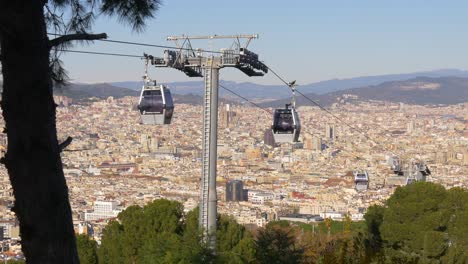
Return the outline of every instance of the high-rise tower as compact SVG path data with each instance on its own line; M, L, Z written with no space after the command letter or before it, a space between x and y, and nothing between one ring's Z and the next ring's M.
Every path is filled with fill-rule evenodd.
M325 129L325 136L327 140L331 140L335 139L336 135L336 130L335 125L326 124Z
M231 180L226 183L226 200L227 202L232 201L243 201L245 200L244 195L243 182L240 180Z

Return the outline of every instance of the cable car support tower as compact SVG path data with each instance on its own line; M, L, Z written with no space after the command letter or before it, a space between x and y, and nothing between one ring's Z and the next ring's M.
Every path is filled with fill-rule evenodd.
M267 66L259 61L257 54L248 50L247 48L251 41L259 36L255 34L253 35L236 35L220 36L216 35L208 36L171 36L167 37L167 41L174 41L178 50L165 50L163 58L156 58L151 56L151 63L157 67L170 67L181 71L190 77L204 77L205 88L204 90L203 113L203 139L202 162L202 170L199 215L199 225L204 233L204 240L212 250L216 250L217 204L216 182L217 170L217 143L218 109L219 72L221 68L229 67L233 67L238 69L250 77L255 76L262 76L269 71ZM208 40L212 41L214 39L232 39L235 41L229 49L222 49L219 51L206 51L192 48L191 40Z

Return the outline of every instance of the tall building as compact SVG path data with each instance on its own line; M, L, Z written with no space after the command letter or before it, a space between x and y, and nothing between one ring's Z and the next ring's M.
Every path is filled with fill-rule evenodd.
M248 200L245 198L247 198L245 194L246 193L243 188L243 182L240 180L229 180L226 184L226 188L225 192L226 196L226 201L244 201Z
M235 125L237 113L230 108L232 107L228 104L226 104L224 108L224 109L221 110L219 114L219 127L222 128L231 128Z
M305 134L304 136L303 134L303 148L306 149L311 150L312 148L312 138L309 134Z
M270 147L275 147L276 145L274 138L273 133L271 129L266 129L264 133L264 144L267 145L272 146Z
M332 140L336 138L336 130L335 125L326 124L325 129L325 136L327 140Z
M415 121L414 120L410 121L407 125L407 133L411 134L412 133L414 132L415 128Z
M316 136L315 136L308 135L304 136L304 149L306 149L314 151L321 151L322 149L322 140L320 137Z
M314 136L312 139L312 150L317 151L321 151L322 149L322 139L320 137Z
M122 210L122 209L118 207L118 202L114 201L95 201L94 204L94 210L91 212L85 212L85 221L93 221L112 218L117 217L117 216Z
M144 134L141 134L140 137L140 143L142 146L143 147L147 146L148 142L148 135Z
M3 221L0 221L0 231L2 232L1 237L2 235L3 239L9 239L13 238L14 239L19 238L19 225L17 221L15 220L7 220Z

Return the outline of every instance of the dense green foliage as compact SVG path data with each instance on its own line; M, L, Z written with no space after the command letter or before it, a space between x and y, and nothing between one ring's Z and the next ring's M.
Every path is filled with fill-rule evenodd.
M110 222L103 232L102 243L98 250L99 263L272 263L422 263L468 263L468 191L457 188L446 190L442 186L430 183L418 182L396 190L384 206L369 206L363 222L352 222L348 216L343 222L332 221L315 225L282 221L270 222L266 227L253 231L248 231L231 217L219 216L217 234L218 238L216 255L212 253L202 241L198 223L198 208L184 215L181 203L165 200L157 200L143 207L131 206L120 214L117 221ZM81 263L95 263L95 245L79 235L78 241Z
M86 235L81 234L83 235L77 235L76 238L78 251L79 259L81 264L97 264L98 262L97 249L97 243Z
M258 263L266 264L299 263L301 262L303 251L296 242L295 236L293 228L271 225L264 229L259 230L255 243L256 257Z
M217 258L202 241L201 234L198 228L198 210L192 211L185 215L181 204L175 201L157 200L143 207L131 206L118 215L118 221L111 221L103 232L102 243L99 249L99 263L211 263L215 262L224 263L249 263L254 259L253 247L253 239L243 226L236 223L233 219L221 216L218 222L218 239Z
M464 263L468 261L468 191L460 188L445 190L442 186L430 183L420 182L402 188L398 188L386 204L385 208L381 210L382 221L379 228L384 254L388 262L411 263Z
M22 260L9 260L5 262L8 264L25 264L26 262Z

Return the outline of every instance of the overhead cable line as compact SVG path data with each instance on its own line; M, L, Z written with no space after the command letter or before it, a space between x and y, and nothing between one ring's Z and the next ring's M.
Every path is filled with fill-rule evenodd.
M385 149L387 148L378 143L373 139L365 132L358 128L348 123L330 111L314 100L313 100L307 96L303 93L295 89L295 92L299 93L301 95L306 99L339 121L347 126L351 129L357 132L363 136L368 140L372 142L376 145L380 145ZM267 65L265 66L280 80L287 86L291 88L291 84L289 83L272 69ZM387 151L392 152L397 152L398 156L403 156L403 152L397 151L398 150L391 151L387 149Z
M289 83L272 69L269 66L265 65L273 74L287 86L297 92L313 104L317 106L324 111L339 121L347 126L352 130L356 131L362 135L367 139L377 145L380 145L376 141L371 138L363 131L351 125L330 111L324 107L319 103L313 100L307 96L303 93L292 87L294 83ZM63 49L59 51L96 55L118 56L120 57L143 58L144 56L128 54L114 53L98 52L78 50L73 50ZM101 41L118 43L122 44L135 45L163 48L186 50L193 51L192 49L182 48L173 47L164 45L157 45L141 43L121 41L115 40L99 40ZM270 114L270 111L251 101L239 94L229 89L222 85L218 85L222 88L242 99L257 107ZM210 53L222 53L217 51L203 51ZM60 36L61 35L48 33L48 34Z
M126 54L115 53L95 52L90 51L74 50L62 50L60 51L66 52L79 53L95 55L100 55L115 56L124 57L139 58L143 58L143 56L134 55ZM256 107L268 113L268 114L272 114L272 112L262 107L256 103L255 103L243 96L226 87L222 85L218 85L222 88L234 95L246 101Z
M107 39L98 39L94 41L97 41L113 43L131 45L160 48L167 49L185 50L188 51L193 51L193 49L187 48L179 47L164 45L153 44L136 42L132 42L119 40ZM202 50L203 52L210 53L215 53L222 54L222 52L220 51L206 50ZM53 33L48 33L46 34L55 36L59 37L64 35Z
M316 105L321 109L326 112L339 121L347 126L351 129L356 131L362 135L367 139L375 142L372 138L371 138L363 131L354 126L353 126L342 119L336 115L332 113L332 112L325 108L315 101L311 99L307 96L301 92L296 90L297 94L298 93L308 100Z
M339 121L347 126L351 129L356 131L361 134L367 139L373 141L375 144L375 141L370 138L366 133L359 129L349 124L314 100L310 98L303 93L295 89L295 91L301 95L306 99ZM97 52L89 51L75 50L71 50L65 49L64 52L81 53L85 54L100 55L115 56L126 57L139 58L143 58L143 56L127 54L115 53ZM226 90L244 100L270 114L273 114L266 109L242 96L227 88L225 86L219 85L222 88ZM267 68L280 80L287 86L290 87L290 83L289 83L272 69L272 68L266 65Z
M301 92L296 89L295 91L312 103L317 106L322 110L326 112L333 117L350 128L351 129L356 131L362 135L367 139L374 142L376 144L374 140L368 136L365 132L351 125L330 111L314 100L313 100ZM69 50L65 49L64 52L79 53L97 55L117 56L122 57L143 58L143 56L127 54L115 53L98 52L77 50ZM222 88L242 99L270 114L272 114L270 111L251 101L239 94L229 89L222 85L218 85ZM280 80L287 86L290 87L290 84L270 67L266 65L267 68ZM153 45L159 47L169 47L165 46Z
M303 93L294 88L294 83L289 83L272 69L267 65L266 66L270 72L271 72L280 80L287 86L304 97L306 99L336 119L347 126L351 129L357 132L362 135L368 140L376 145L380 145L368 135L365 132L346 122L342 119L321 105L321 104L310 98ZM382 146L385 151L386 147L381 145Z
M126 57L139 58L143 58L143 56L137 55L126 54L116 53L97 52L91 51L75 50L63 49L64 50L59 50L63 52L79 53L97 55L102 55L113 56Z
M186 48L180 48L172 46L162 45L151 44L143 43L132 42L116 40L106 39L102 39L98 41L100 41L114 43L132 45L142 46L151 47L161 48L170 49L174 49L183 50L192 51L192 49ZM211 53L217 53L221 54L223 52L217 51L207 50L203 50L204 52Z
M351 125L318 103L307 96L303 93L297 90L297 88L294 88L295 91L301 95L306 99L312 103L317 106L322 110L326 112L339 121L347 126L351 129L359 133L365 137L368 140L372 142L377 146L379 145L383 147L383 149L392 153L396 153L398 156L403 157L405 153L397 150L390 150L381 144L378 143L374 140L366 133L360 129L356 127ZM292 83L289 83L272 69L267 65L265 66L280 80L287 86L293 90ZM386 129L382 128L384 131L388 131Z
M362 135L367 139L374 142L375 144L375 141L368 136L365 132L348 123L327 109L321 105L321 104L310 98L303 93L295 89L295 92L299 93L301 95L306 99L333 117L353 130L356 131ZM266 66L277 78L283 82L286 86L291 87L291 84L289 83L272 69L267 65Z
M219 83L219 87L220 87L235 95L240 98L246 101L256 107L261 109L262 110L270 114L272 114L272 112L251 101L239 94L231 90L220 84Z
M312 103L317 106L322 110L326 112L342 123L349 127L349 128L358 132L363 135L367 139L373 141L366 133L359 129L351 125L340 118L314 100L313 100L301 92L296 89L296 92L303 96L306 99ZM115 56L126 57L139 58L143 58L143 56L127 54L116 53L96 52L91 51L73 50L69 50L65 49L64 52L81 53L85 54L100 55ZM249 100L245 97L233 91L222 85L218 85L222 88L242 99L270 114L272 114L270 111L253 102ZM280 80L287 86L290 87L290 83L289 83L272 69L271 67L267 66L268 69Z

